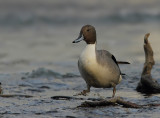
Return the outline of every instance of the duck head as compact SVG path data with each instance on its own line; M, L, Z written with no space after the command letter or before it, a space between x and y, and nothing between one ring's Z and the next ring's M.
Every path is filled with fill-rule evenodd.
M86 25L82 27L78 38L71 43L77 43L83 40L88 44L95 44L96 42L96 31L94 27L90 25Z

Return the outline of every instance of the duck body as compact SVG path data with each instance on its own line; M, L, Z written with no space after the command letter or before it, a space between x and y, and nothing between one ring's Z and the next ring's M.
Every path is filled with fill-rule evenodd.
M102 50L96 50L96 44L88 44L81 54L79 59L78 62L78 66L80 73L88 85L88 86L92 87L101 88L108 88L113 87L113 86L118 84L121 81L120 70L118 66L114 61L112 58L112 53L111 55L108 51Z

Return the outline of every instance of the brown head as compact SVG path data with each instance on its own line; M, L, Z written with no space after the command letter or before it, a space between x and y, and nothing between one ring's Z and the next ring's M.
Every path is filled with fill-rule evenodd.
M96 42L96 31L94 27L90 25L87 25L83 26L81 30L78 38L71 43L77 43L83 40L88 44L95 44Z

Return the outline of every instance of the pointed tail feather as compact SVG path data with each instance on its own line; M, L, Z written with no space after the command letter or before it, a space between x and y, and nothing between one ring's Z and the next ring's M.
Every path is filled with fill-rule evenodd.
M129 62L121 61L117 61L118 64L131 64Z

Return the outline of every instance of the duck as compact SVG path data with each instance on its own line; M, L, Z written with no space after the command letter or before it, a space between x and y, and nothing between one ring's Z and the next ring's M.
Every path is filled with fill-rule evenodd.
M77 43L81 41L85 41L87 45L82 52L78 60L78 68L80 73L82 77L85 81L87 86L87 89L76 95L85 95L90 92L90 88L92 87L99 88L113 88L113 92L112 97L114 97L116 92L116 85L117 85L121 82L122 78L122 74L119 67L118 63L125 64L129 64L129 62L124 62L122 61L118 62L113 54L112 55L109 51L103 50L97 50L96 47L97 40L96 35L96 31L93 25L86 25L82 27L79 34L79 37L71 43Z

